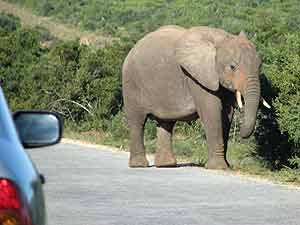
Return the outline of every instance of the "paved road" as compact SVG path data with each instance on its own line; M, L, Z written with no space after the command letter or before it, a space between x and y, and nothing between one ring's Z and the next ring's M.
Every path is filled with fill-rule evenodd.
M49 225L194 225L198 224L209 225L276 225L300 225L300 190L234 176L221 174L193 167L170 168L160 169L155 168L139 169L128 169L127 164L128 154L106 151L93 148L67 144L61 144L55 147L29 151L37 166L48 179L45 188L47 203Z

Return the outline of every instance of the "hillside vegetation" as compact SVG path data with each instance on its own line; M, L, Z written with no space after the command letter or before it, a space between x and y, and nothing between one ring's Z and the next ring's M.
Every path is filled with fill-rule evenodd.
M138 38L162 25L169 24L175 24L187 27L193 26L204 25L223 28L230 32L237 33L241 30L246 31L251 37L255 37L259 43L264 43L275 40L279 36L285 32L296 31L300 29L300 11L299 0L225 0L221 1L201 0L112 0L74 0L70 1L58 0L6 0L10 2L22 4L24 6L32 9L38 14L44 16L52 16L64 22L72 24L88 30L102 30L114 36L130 36L130 38Z
M272 110L261 109L257 121L257 127L254 137L245 143L241 143L237 135L240 124L236 121L232 130L231 152L229 153L235 169L253 170L253 166L261 170L276 170L283 174L288 181L299 181L300 169L300 58L300 3L296 0L227 0L221 1L199 0L155 0L151 1L123 0L76 0L72 1L52 0L9 0L9 2L17 3L29 8L39 15L52 17L60 21L72 24L86 30L100 30L107 34L120 37L122 43L115 43L98 50L80 44L76 41L64 42L54 39L46 30L22 28L17 18L1 13L0 23L1 27L0 38L0 75L5 81L4 85L13 109L28 108L46 108L59 111L65 116L68 126L78 131L95 131L102 132L120 145L127 145L128 132L122 109L121 82L121 65L127 53L135 41L147 33L162 25L175 24L187 27L198 25L205 25L222 28L235 34L243 30L256 45L263 62L261 70L262 94L272 105ZM203 164L206 159L204 136L203 131L198 121L189 126L180 123L176 128L177 138L174 144L177 154L184 157L192 157L198 163ZM155 124L147 123L148 150L152 151L155 141ZM51 46L44 48L42 44L51 39Z
M100 47L104 45L104 44L113 40L117 40L117 38L105 37L99 32L90 31L77 29L77 27L70 25L72 24L67 24L56 22L54 18L46 17L33 14L31 9L28 9L15 4L14 4L0 0L0 11L6 12L11 14L20 18L20 22L25 26L34 27L38 26L48 30L52 35L62 40L66 40L67 41L79 39L81 43L82 42L87 43L96 47Z

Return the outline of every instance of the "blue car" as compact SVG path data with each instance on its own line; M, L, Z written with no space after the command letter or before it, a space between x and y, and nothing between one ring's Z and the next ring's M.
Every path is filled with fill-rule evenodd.
M42 147L55 144L59 142L62 136L62 122L59 116L55 113L44 111L18 111L12 115L8 108L1 86L0 89L0 225L46 225L46 214L43 190L42 186L45 181L43 176L39 173L31 160L23 148L33 148Z

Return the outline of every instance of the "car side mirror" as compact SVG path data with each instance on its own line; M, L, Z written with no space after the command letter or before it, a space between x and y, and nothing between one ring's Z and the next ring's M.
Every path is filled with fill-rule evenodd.
M57 144L61 140L63 128L62 121L61 117L57 113L45 111L32 111L19 111L14 113L13 117L21 142L25 148L31 148L42 147Z

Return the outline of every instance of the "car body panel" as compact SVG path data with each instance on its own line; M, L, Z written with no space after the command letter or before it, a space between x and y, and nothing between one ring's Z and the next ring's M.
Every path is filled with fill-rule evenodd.
M44 197L40 177L33 163L25 151L20 141L4 96L2 89L0 87L0 158L0 178L5 178L10 180L18 186L25 201L25 203L28 207L31 220L33 225L45 225L46 221Z

